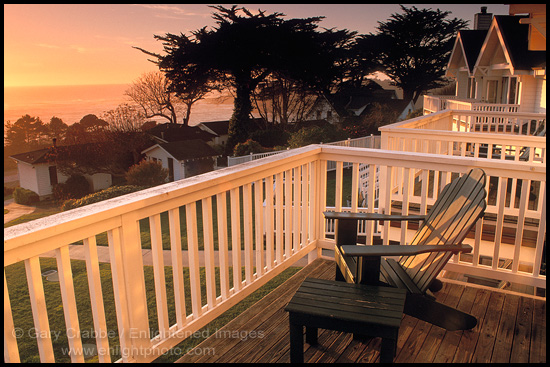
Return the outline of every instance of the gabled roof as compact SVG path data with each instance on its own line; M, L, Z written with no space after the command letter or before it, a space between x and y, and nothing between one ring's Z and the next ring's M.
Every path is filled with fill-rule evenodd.
M214 136L214 135L195 126L186 126L182 124L176 124L166 123L164 124L160 124L146 131L158 140L160 142L170 142L188 140L200 139L204 141L210 141Z
M86 144L66 145L46 148L13 155L9 157L11 158L28 164L53 163L57 160L62 160L70 158L74 154L83 152L91 149L91 154L93 154L93 149L98 149L98 143L84 143Z
M224 120L222 121L218 121L202 122L197 126L203 126L207 128L219 136L226 135L228 134L229 124L229 120Z
M11 155L10 158L23 162L30 164L45 163L49 162L48 161L45 157L48 152L49 152L49 148L44 148L46 149L42 149L28 152Z
M218 156L218 153L206 143L202 140L198 139L193 140L177 141L173 142L156 144L142 152L143 154L154 149L154 148L159 147L167 152L177 160L184 161L201 158Z
M520 24L520 19L527 18L526 16L513 16L497 15L494 18L483 45L481 53L476 63L476 67L485 66L489 66L493 63L494 55L502 55L502 62L510 64L511 70L530 70L543 64L546 60L546 51L528 51L528 39L529 25L525 24Z
M473 73L476 62L484 42L487 35L487 30L475 30L463 29L458 32L452 54L447 65L447 70L452 69L458 69L463 66L467 66L469 74Z

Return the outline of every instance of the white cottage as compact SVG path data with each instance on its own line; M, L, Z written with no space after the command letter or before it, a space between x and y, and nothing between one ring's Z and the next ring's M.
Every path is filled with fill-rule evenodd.
M64 183L69 177L59 171L55 163L50 161L46 158L49 148L37 150L9 156L17 162L20 187L30 190L38 194L41 199L53 194L53 186L59 183ZM105 189L112 185L112 178L111 174L103 173L99 173L92 175L84 175L90 185L90 187L93 192Z
M147 160L159 162L169 171L169 181L179 180L210 171L216 169L216 158L219 154L205 142L199 138L193 140L177 141L173 142L156 144L142 151Z

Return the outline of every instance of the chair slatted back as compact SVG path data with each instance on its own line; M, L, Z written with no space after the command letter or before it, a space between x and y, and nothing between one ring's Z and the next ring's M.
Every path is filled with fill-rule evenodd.
M476 222L483 214L485 210L487 193L485 189L486 176L484 171L480 169L474 169L454 180L444 187L429 213L413 239L409 245L431 245L460 244ZM441 252L439 253L429 253L412 256L404 256L400 258L399 263L423 293L432 281L439 273L452 256L452 252Z

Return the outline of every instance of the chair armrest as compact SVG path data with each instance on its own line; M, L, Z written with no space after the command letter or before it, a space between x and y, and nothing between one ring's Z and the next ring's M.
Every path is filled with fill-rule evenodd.
M414 221L425 220L427 215L396 215L390 214L368 213L362 213L340 212L324 212L325 218L330 219L344 219L367 220L377 220L382 221L387 220L402 221L406 221L410 220Z
M347 245L340 246L340 250L344 256L372 257L387 256L410 256L430 252L441 252L450 251L456 254L459 252L469 253L473 250L471 246L464 244L455 244L451 245L416 245L394 246L369 246Z

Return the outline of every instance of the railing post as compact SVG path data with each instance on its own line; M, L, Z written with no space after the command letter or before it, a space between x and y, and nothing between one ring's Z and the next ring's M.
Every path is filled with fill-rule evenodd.
M129 330L119 330L120 335L130 342L128 356L137 362L143 362L150 361L151 357L149 353L151 346L146 296L140 235L139 221L135 214L131 212L126 214L122 215L122 258L124 273L126 299L128 308L125 310L117 310L117 312L128 312Z

